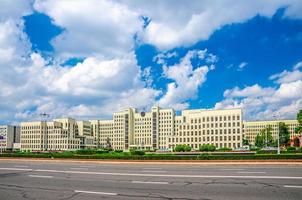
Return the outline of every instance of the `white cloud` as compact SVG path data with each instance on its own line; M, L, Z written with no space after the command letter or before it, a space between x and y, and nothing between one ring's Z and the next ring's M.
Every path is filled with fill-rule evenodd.
M239 64L237 71L241 71L244 70L244 69L247 65L249 63L245 62L243 62Z
M150 22L143 34L142 37L145 42L152 44L163 50L167 50L175 47L184 46L189 46L201 40L207 40L215 30L219 29L225 25L235 23L241 23L257 15L268 17L270 17L275 13L278 8L287 7L288 9L285 13L285 17L294 18L301 18L301 2L298 0L280 0L270 1L256 0L252 1L222 0L215 1L211 0L206 0L202 1L198 0L190 0L190 3L185 5L185 10L183 1L168 0L164 1L158 0L153 1L127 1L130 7L144 15L150 18Z
M37 0L34 5L34 6L37 11L45 13L53 19L54 24L63 28L63 32L51 41L57 53L64 58L92 56L100 55L109 57L120 56L132 50L134 43L134 35L142 30L143 23L139 18L139 14L136 12L131 10L124 4L115 1L81 0L75 0L71 1L67 0Z
M238 87L231 89L225 90L224 95L225 99L220 102L216 103L215 108L221 109L222 108L227 108L240 107L244 109L245 119L251 119L255 120L264 119L272 119L275 117L284 119L287 118L294 118L298 110L302 108L302 77L297 75L299 71L294 68L294 70L290 72L286 71L276 75L270 77L271 80L275 80L279 84L277 88L265 87L261 87L260 85L256 84L252 86L248 86L241 89Z
M269 77L270 80L274 80L275 82L280 84L281 83L287 83L302 79L302 73L299 69L302 65L302 61L299 62L293 66L293 71L289 71L285 70L283 72L275 74Z
M164 77L174 81L167 84L167 91L159 101L158 104L164 107L171 107L178 110L186 108L189 106L188 100L195 99L197 96L198 90L205 81L206 80L206 76L209 71L209 67L205 65L201 66L197 66L194 70L190 59L197 58L202 60L206 59L207 55L206 50L202 51L203 50L193 50L195 51L190 51L181 59L180 63L172 66L168 66L164 65L163 68L164 73Z

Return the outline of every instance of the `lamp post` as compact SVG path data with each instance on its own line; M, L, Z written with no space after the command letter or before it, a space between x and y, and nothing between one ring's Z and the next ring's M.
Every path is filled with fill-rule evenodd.
M277 153L279 156L280 152L280 126L278 121L277 123L278 128L277 137ZM277 115L272 116L276 119Z

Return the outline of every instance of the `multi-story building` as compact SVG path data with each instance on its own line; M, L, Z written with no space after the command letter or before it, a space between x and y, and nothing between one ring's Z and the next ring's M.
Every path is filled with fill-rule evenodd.
M295 133L295 129L298 125L298 121L296 120L275 120L271 121L244 121L243 124L243 131L245 139L249 140L249 144L254 145L256 136L264 129L269 127L269 125L272 129L272 137L273 137L275 141L279 132L279 123L282 122L283 122L288 126L290 134L290 138L292 139L296 136L299 136Z
M80 149L80 139L77 135L77 125L75 120L70 118L65 118L63 119L56 119L51 122L42 121L32 122L21 122L21 150L38 151L52 151L71 150L75 150Z
M5 125L0 125L0 146L1 150L13 150L14 146L14 144L19 143L20 143L20 128L19 126Z
M236 148L242 146L242 114L241 109L217 110L184 110L181 116L176 116L173 109L162 109L157 106L153 106L150 112L139 112L135 109L131 108L113 114L113 120L95 120L91 121L94 127L93 131L100 147L106 147L110 146L114 149L127 150L130 148L151 149L170 150L177 144L187 144L197 150L201 144L211 144L215 145L219 148L224 147Z
M80 147L83 149L92 148L96 148L97 146L95 142L95 139L93 135L92 125L90 121L86 121L82 120L83 121L76 121L77 128L76 129L76 137L80 138L81 142L80 143Z
M176 144L186 144L190 146L194 149L198 149L200 145L206 144L210 144L214 145L218 148L226 147L231 148L237 148L242 146L242 113L241 109L213 110L205 110L198 109L194 110L183 110L181 116L176 116L174 122L174 134L167 139L167 148L174 148Z

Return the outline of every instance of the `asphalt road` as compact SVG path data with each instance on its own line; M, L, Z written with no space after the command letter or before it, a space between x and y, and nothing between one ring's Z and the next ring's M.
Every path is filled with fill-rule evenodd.
M272 199L302 199L302 165L237 165L208 165L188 164L184 165L180 164L136 163L132 164L122 163L84 163L38 161L14 161L0 160L0 200L34 199L38 200L45 199L69 199L76 200L83 199L87 200L94 199L205 199L239 200L248 199L263 199L267 200Z

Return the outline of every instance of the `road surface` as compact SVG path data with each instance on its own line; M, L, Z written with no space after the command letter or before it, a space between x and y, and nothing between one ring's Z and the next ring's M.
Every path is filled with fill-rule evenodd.
M281 199L302 199L302 165L261 165L235 164L237 165L209 164L208 165L190 164L129 163L54 162L48 161L15 160L0 160L0 200L36 199L38 200L45 199L78 200L83 199L87 200L94 199L119 199L123 200L130 199L219 199L224 200L263 199L268 200L272 199L276 200Z

